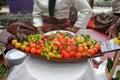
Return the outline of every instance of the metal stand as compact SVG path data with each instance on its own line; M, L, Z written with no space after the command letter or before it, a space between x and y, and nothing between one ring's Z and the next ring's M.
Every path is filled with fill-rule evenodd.
M8 66L8 64L6 60L4 50L2 44L2 42L0 42L0 48L2 52L2 54L4 61L4 65L7 66Z
M118 51L116 51L113 61L113 66L110 72L109 73L106 66L106 74L108 78L108 80L112 80L112 77L115 71L116 67L118 64L120 60L119 61L120 55L120 50Z

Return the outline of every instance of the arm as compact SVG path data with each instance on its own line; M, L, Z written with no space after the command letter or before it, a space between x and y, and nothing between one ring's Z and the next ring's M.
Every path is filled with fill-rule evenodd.
M116 21L115 26L118 27L120 26L120 18Z
M86 0L72 0L75 5L75 6L78 11L78 18L75 24L74 25L75 27L80 28L86 28L87 25L91 17L93 12L92 13L92 9Z
M109 38L113 38L115 36L117 29L120 25L120 18L118 19L117 20L114 24L112 24L108 30L105 32L108 33Z
M104 14L107 15L112 15L113 13L112 7L107 10L104 10Z
M32 24L36 27L37 27L38 34L39 33L44 33L42 31L43 23L43 19L42 14L43 16L42 10L40 8L39 0L34 0L34 4L33 13L33 23L35 24Z
M109 15L113 14L112 8L108 9L106 9L102 11L98 11L98 9L93 9L93 13L94 13L93 17L99 16L102 15Z

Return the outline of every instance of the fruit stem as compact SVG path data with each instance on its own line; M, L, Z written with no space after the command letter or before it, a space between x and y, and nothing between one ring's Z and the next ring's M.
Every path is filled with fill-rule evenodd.
M20 38L20 42L22 42L23 41L22 34L20 30L20 23L17 28L17 34Z

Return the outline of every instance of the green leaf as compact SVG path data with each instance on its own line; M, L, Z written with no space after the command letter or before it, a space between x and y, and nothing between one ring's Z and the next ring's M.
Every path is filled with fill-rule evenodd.
M82 33L81 36L85 37L84 33L83 35Z
M86 43L88 41L91 39L90 35L86 35L84 38Z
M60 54L61 52L61 50L59 50L58 49L57 54Z
M55 35L53 36L51 37L53 38L57 38L59 36Z
M96 40L92 40L92 42L94 45L98 43L97 42Z
M116 73L116 75L118 79L119 80L120 80L120 71L119 69Z
M47 53L46 56L49 61L50 59L50 57Z
M87 56L92 57L92 55L91 54L87 54Z
M7 67L2 63L0 63L1 67L0 65L0 80L2 79L7 71ZM2 65L1 66L1 64L2 64Z
M86 35L87 40L88 39L91 39L91 36L90 35Z
M107 61L107 68L110 73L110 69L111 70L113 66L113 62L111 58L108 58Z
M78 46L79 44L80 43L75 43L74 46Z

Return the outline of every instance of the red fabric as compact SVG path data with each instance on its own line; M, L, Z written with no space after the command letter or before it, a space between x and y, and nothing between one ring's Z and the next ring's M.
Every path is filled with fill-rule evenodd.
M87 28L90 29L94 29L95 27L94 18L92 17L87 25Z

